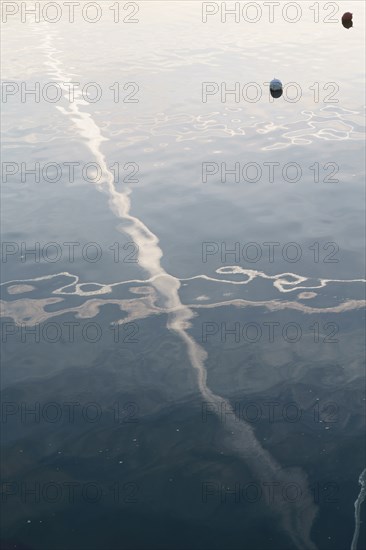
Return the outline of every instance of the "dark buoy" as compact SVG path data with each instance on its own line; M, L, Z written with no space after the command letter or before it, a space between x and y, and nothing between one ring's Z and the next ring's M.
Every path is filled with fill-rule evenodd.
M349 12L347 12L343 14L342 19L342 25L347 29L353 27L353 22L352 20L353 14Z
M273 98L277 98L281 97L283 93L283 89L282 82L279 80L274 78L270 83L270 93Z

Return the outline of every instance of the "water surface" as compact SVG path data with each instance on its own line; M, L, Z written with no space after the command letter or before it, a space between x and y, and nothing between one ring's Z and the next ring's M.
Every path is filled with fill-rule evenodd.
M364 528L361 522L364 418L364 53L364 4L354 0L347 4L355 19L354 29L345 30L339 22L342 5L334 23L322 21L330 12L320 3L321 22L316 23L308 2L302 2L302 19L292 24L279 17L271 24L266 17L253 24L211 17L203 24L201 2L138 2L137 24L114 23L104 1L103 17L95 25L82 20L57 22L23 23L15 16L4 25L3 80L30 87L55 82L63 91L57 103L11 95L4 104L3 143L4 160L32 167L56 162L63 168L59 180L52 183L52 170L38 182L28 174L22 182L20 170L2 181L2 235L7 247L2 256L3 413L4 495L3 537L13 549L15 543L35 550L94 549L325 549L364 548ZM269 100L267 84L274 76L301 89L300 101ZM97 83L103 92L99 102L89 103L77 92L70 103L65 82ZM64 162L97 163L100 179L83 178L79 168L72 182ZM232 90L237 82L261 90L261 98L221 96L222 85ZM202 101L203 83L216 83L220 91ZM290 162L302 169L298 182L290 170L284 178L282 170ZM222 163L231 171L239 162L241 175L222 177ZM268 162L280 167L272 182L267 175ZM203 179L204 162L218 171ZM118 81L122 95L116 103L112 87ZM120 99L135 90L137 103ZM255 165L263 172L255 182ZM120 178L116 181L116 163L120 164Z

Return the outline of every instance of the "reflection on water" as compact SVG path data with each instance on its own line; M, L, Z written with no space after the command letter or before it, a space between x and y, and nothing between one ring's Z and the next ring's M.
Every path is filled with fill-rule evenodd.
M6 241L57 241L100 241L105 248L118 239L137 245L138 265L103 262L85 265L79 257L72 268L64 258L59 264L7 261L1 301L4 350L3 395L6 432L3 442L8 456L3 493L8 506L4 523L5 537L39 548L121 548L171 548L241 548L244 538L249 548L358 548L363 493L362 412L364 286L361 209L362 145L361 96L343 79L345 101L338 105L290 104L253 103L243 106L202 103L200 81L231 79L236 60L245 55L241 36L221 34L218 44L197 17L196 7L189 14L177 3L181 20L160 2L161 22L151 4L135 36L136 52L146 51L140 32L163 25L166 42L153 33L151 46L141 60L127 39L108 28L109 51L105 48L104 22L90 38L82 24L80 50L73 48L80 39L73 30L42 24L26 27L30 43L37 43L37 67L20 58L17 67L8 67L9 78L23 79L22 67L28 67L27 79L58 82L64 94L60 105L49 105L36 116L10 102L5 146L11 160L87 159L97 163L102 176L96 184L56 187L26 183L17 194L13 179L3 189L10 208L4 222ZM339 188L316 187L309 179L297 186L237 188L199 183L202 162L243 160L243 144L246 159L343 162ZM251 266L202 261L202 242L236 242L241 239L300 243L304 248L314 241L335 242L346 260L335 265L305 259L290 269L284 258ZM140 80L153 91L133 108L107 100L93 108L76 89L74 102L67 103L68 84L87 75L87 81ZM143 183L117 185L112 165L121 156L142 166ZM258 50L258 29L248 40L247 64L259 80L269 59L270 40L261 44L259 62L250 61L252 49ZM186 24L202 31L194 45L181 33ZM315 62L327 66L328 53L323 42ZM120 64L121 43L129 49L126 64ZM86 47L93 45L96 60L85 59ZM88 482L98 491L97 498L85 493ZM47 417L50 404L61 415ZM84 407L92 407L98 414L91 419ZM181 41L180 48L171 47L176 34ZM70 499L70 483L79 494ZM287 412L292 408L301 413L295 417ZM310 38L300 37L302 47Z

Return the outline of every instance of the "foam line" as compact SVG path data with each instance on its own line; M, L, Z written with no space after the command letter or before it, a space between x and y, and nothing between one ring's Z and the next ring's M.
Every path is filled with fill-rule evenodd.
M359 477L358 481L361 486L360 492L354 504L355 512L355 529L351 545L351 550L358 550L358 542L359 534L361 519L360 520L361 514L361 506L365 499L366 495L366 467Z

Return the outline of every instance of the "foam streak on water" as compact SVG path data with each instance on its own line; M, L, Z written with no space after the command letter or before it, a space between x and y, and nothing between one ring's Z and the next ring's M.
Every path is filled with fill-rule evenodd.
M361 513L361 506L365 499L366 495L366 467L361 474L359 478L359 484L361 485L361 489L357 499L356 500L354 505L355 509L355 529L353 537L351 546L351 550L358 550L358 542L360 526L361 521L360 517Z

